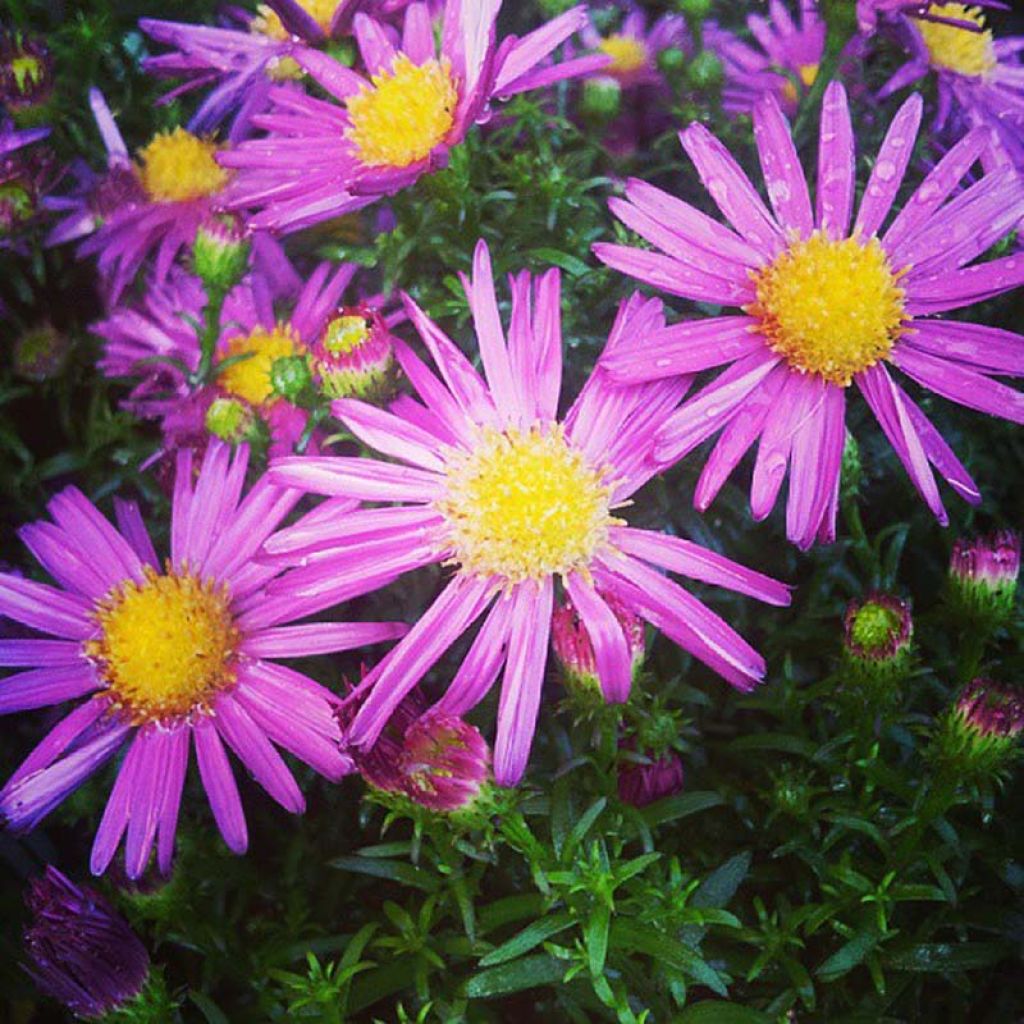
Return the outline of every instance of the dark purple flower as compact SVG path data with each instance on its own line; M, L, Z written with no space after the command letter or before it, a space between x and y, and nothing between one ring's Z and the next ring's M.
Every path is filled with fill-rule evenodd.
M674 752L670 751L658 758L646 756L639 757L634 753L620 762L618 769L618 791L620 800L635 807L643 807L659 799L680 792L684 785L684 769L680 759Z
M21 248L19 236L37 215L47 192L53 187L59 175L57 161L49 147L34 145L49 136L50 129L43 127L19 131L14 128L13 121L0 121L0 249Z
M150 962L146 948L106 899L92 889L78 887L52 866L48 866L44 875L32 881L25 900L33 918L23 934L29 961L25 968L42 991L61 1002L76 1015L92 1018L99 1017L129 1002L139 994L147 980Z

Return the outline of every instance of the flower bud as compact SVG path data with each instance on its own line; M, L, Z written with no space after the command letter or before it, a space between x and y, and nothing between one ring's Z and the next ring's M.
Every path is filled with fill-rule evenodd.
M657 66L662 73L668 75L675 75L679 73L686 67L687 59L686 53L679 46L672 46L661 51L657 57Z
M33 918L23 934L29 962L26 968L41 990L61 1002L76 1015L92 1018L100 1017L132 1001L141 993L149 975L150 960L146 949L128 925L102 896L90 889L77 887L53 867L48 867L44 876L32 882L25 900Z
M0 32L0 106L8 110L20 125L37 124L45 115L45 108L52 96L54 85L54 66L47 47L38 37L30 36L16 30Z
M848 672L861 682L893 683L904 676L910 665L913 624L908 603L894 596L880 593L870 593L863 601L850 601L844 617L844 660Z
M709 51L703 51L693 58L689 65L688 76L690 83L697 91L714 91L720 87L724 78L724 67L720 59L714 54Z
M602 699L595 655L590 637L571 600L567 597L555 610L552 617L552 643L555 655L563 671L564 683L571 694L589 704L595 697ZM634 682L643 665L645 648L645 633L643 621L611 594L602 592L602 598L615 615L624 632L632 660Z
M13 354L13 369L18 376L31 381L42 382L58 376L65 366L70 348L68 337L48 323L42 323L26 330L15 340Z
M611 120L621 111L622 88L618 81L611 77L602 76L584 81L580 110L583 116L590 120L600 122Z
M239 225L233 218L210 217L197 231L193 244L192 259L193 271L203 282L208 291L225 294L241 280L248 268L250 245Z
M307 359L304 355L295 355L276 359L271 366L270 379L275 393L291 402L296 403L300 397L312 384L312 376Z
M364 303L354 307L345 307L328 324L322 336L311 348L312 369L323 393L331 398L359 398L371 402L385 400L393 389L395 360L391 335L380 313Z
M998 771L1014 754L1017 739L1024 730L1024 695L1017 688L985 678L976 678L963 689L955 705L945 716L937 736L938 749L944 760L951 763L966 776L984 776Z
M949 568L949 598L953 608L965 618L994 626L1006 622L1012 613L1021 559L1021 537L1017 532L1005 530L971 540L960 538L954 545Z
M617 787L620 800L635 807L643 807L653 802L681 791L684 785L684 770L681 760L675 752L669 751L659 758L639 756L631 752L628 744L622 747L627 756L621 758L617 771Z
M206 411L204 420L207 431L216 437L234 444L241 443L249 434L254 424L255 414L251 406L237 398L221 397L213 400Z

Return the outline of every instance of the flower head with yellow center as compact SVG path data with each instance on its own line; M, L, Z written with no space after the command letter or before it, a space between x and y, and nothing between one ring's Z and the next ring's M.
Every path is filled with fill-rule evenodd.
M218 148L214 142L199 137L179 126L172 131L159 133L139 153L139 178L146 193L154 202L180 202L208 197L219 193L229 181L229 173L217 163L215 158Z
M985 18L981 8L954 3L950 4L932 4L928 12L930 16L971 23L977 27L977 31L943 21L917 20L916 24L928 54L929 61L934 67L971 77L983 77L993 71L998 64L991 30L985 28Z
M604 70L605 73L618 77L631 75L647 67L650 62L650 56L646 45L643 40L631 35L616 33L605 38L599 43L598 50L610 58L610 62Z
M485 431L476 447L459 455L448 465L446 495L437 505L447 521L451 556L462 572L486 579L497 576L509 585L587 570L596 552L607 542L609 528L619 522L610 515L611 488L600 470L592 468L583 453L569 443L561 426L536 425L527 430Z
M303 355L305 348L292 327L286 323L278 323L272 330L259 326L247 334L234 337L227 342L224 358L231 360L217 376L217 382L222 389L229 394L242 399L254 406L260 406L272 399L274 392L272 373L274 363L280 359Z
M346 135L364 165L403 168L423 160L444 141L453 126L459 95L447 58L429 60L417 65L404 54L398 54L389 69L373 76L370 83L346 101L350 122Z
M229 608L230 598L226 588L186 572L174 572L169 566L163 575L147 566L144 584L129 581L117 587L99 606L97 615L101 635L86 646L107 686L107 695L115 708L127 715L134 724L182 717L209 707L213 698L235 682L234 661L239 635Z
M835 385L848 386L856 375L886 358L903 331L904 317L904 293L878 240L873 238L864 243L854 237L836 241L817 230L808 239L791 243L787 249L765 268L754 273L757 300L745 310L758 321L757 328L773 350L784 356L792 367L802 373L816 374Z
M257 5L256 14L249 26L251 31L278 41L285 41L291 38L291 33L286 29L277 13L267 5L262 3ZM299 6L310 15L324 33L329 33L336 10L339 6L340 0L297 0Z

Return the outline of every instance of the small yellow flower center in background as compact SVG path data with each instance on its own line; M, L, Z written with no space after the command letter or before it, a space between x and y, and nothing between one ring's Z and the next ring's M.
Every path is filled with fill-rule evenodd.
M622 34L614 34L600 41L599 51L611 58L611 63L602 70L610 75L626 75L640 70L648 64L649 56L645 43L634 36Z
M904 319L904 294L877 238L863 243L853 237L834 242L818 231L805 241L795 242L770 265L755 274L757 301L745 311L760 321L758 328L772 349L785 357L792 367L802 372L818 374L832 384L848 386L855 375L887 357L901 333Z
M816 81L820 68L819 64L800 65L796 70L797 76L805 89L810 89ZM783 97L790 103L794 104L798 103L800 98L796 85L788 76L782 88Z
M172 132L159 133L138 153L141 162L140 180L148 196L155 201L184 201L212 195L220 191L227 183L229 175L215 160L217 146L211 141L202 139L179 127Z
M277 13L265 4L257 4L256 14L249 26L251 31L279 41L285 41L292 37L281 21ZM339 0L298 0L299 5L313 18L325 33L329 31L334 13L338 6Z
M164 576L147 567L145 583L126 582L113 591L100 606L96 614L102 630L100 637L86 644L86 654L95 661L108 686L108 696L138 724L180 716L209 704L215 695L235 681L232 662L239 637L230 612L228 591L186 573L176 574L168 570Z
M45 68L43 62L33 55L25 54L14 57L8 64L18 89L23 91L40 83L45 78Z
M370 334L370 330L364 317L355 315L337 317L328 324L322 345L326 351L334 355L349 355L366 342Z
M916 22L933 66L953 71L968 76L981 76L993 70L997 64L991 30L984 29L985 20L981 8L954 4L931 4L929 14L936 16L971 22L978 26L979 32L947 24L920 20Z
M406 167L427 157L445 138L452 128L459 97L447 59L429 61L417 66L403 53L395 58L390 70L373 76L372 83L346 101L351 123L347 133L363 164L370 166Z
M591 468L581 452L567 444L561 427L544 428L536 426L528 430L486 431L476 449L460 456L448 466L446 497L437 504L448 523L453 559L463 571L483 578L499 575L509 584L587 569L599 547L606 541L608 528L618 522L609 514L610 489L601 471Z
M247 356L232 363L219 373L217 381L223 390L256 406L261 405L273 396L271 373L274 362L279 359L304 354L305 350L298 338L288 324L280 323L271 332L259 326L249 334L230 339L224 358Z

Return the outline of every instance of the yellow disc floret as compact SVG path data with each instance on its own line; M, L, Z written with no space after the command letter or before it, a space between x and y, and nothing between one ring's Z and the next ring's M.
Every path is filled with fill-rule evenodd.
M96 615L101 629L100 636L85 646L107 684L106 695L137 724L183 716L209 705L217 693L235 682L233 662L239 635L232 618L227 590L187 573L173 573L169 566L165 575L147 567L145 583L127 582L115 589L98 607Z
M281 21L277 13L266 4L257 4L256 14L249 26L251 31L279 41L284 41L290 38L290 34ZM339 0L297 0L299 6L305 10L325 33L329 32L334 13L339 5Z
M447 521L453 558L463 571L484 578L496 576L511 584L587 569L596 551L606 542L608 528L618 522L609 513L610 490L602 471L591 468L582 452L568 444L560 427L534 427L528 430L485 431L475 449L458 456L448 467L446 495L437 505Z
M140 180L148 196L155 201L184 201L212 195L220 191L227 183L229 175L215 160L216 144L209 140L199 138L179 126L171 132L158 133L140 152Z
M645 67L649 61L647 47L643 41L634 36L623 34L614 34L599 42L599 51L611 58L611 63L601 70L614 76L622 76L637 72Z
M365 318L358 315L343 315L332 320L327 326L323 342L324 349L333 355L348 355L355 351L366 342L370 335L370 329Z
M390 70L373 76L372 83L346 101L351 123L347 135L363 164L371 166L406 167L427 157L445 138L452 129L458 96L448 61L431 59L417 66L403 53L395 58Z
M953 3L949 4L931 4L928 13L934 16L973 23L978 27L977 31L945 23L920 20L916 22L933 66L968 76L982 76L993 70L997 63L991 30L984 29L985 19L980 8Z
M757 299L746 311L759 321L758 329L770 346L800 372L817 374L833 384L848 386L855 375L887 357L904 328L904 294L881 246L875 237L864 243L853 237L834 242L819 231L806 240L795 242L769 265L754 275Z
M303 354L305 350L297 336L288 324L280 323L271 331L259 326L248 334L235 337L228 342L225 358L244 357L233 361L218 374L217 381L223 390L256 406L262 405L273 396L272 370L275 360Z

